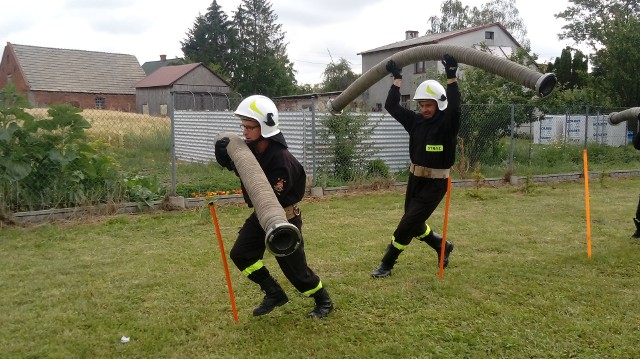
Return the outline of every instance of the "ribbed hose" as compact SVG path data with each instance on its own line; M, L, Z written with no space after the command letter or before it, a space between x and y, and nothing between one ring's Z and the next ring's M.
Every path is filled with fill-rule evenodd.
M636 119L640 120L640 107L634 107L618 112L614 112L608 115L608 122L612 125L616 125L622 122Z
M440 60L444 54L451 54L458 62L473 66L503 77L509 80L535 90L538 97L544 97L552 92L556 84L555 75L551 73L545 74L534 71L527 67L507 59L498 57L482 51L467 47L451 45L440 45L436 44L418 46L393 54L376 65L363 74L338 96L327 104L330 112L334 114L340 114L343 109L371 86L389 74L386 68L386 63L392 58L400 68L416 62L428 60Z
M267 249L276 256L285 256L291 254L299 245L302 239L302 235L296 226L287 221L285 211L278 201L262 169L251 151L240 137L230 132L222 132L217 135L215 141L226 137L230 140L227 147L227 151L234 164L251 201L261 226L266 233L265 242Z

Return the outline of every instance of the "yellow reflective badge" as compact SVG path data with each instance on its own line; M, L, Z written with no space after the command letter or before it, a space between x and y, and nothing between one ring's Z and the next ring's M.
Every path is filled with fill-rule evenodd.
M442 152L443 150L443 145L426 145L426 151L429 152Z

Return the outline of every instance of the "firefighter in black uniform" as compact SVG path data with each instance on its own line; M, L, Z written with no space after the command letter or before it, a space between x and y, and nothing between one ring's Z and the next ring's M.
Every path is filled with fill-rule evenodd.
M421 83L417 88L413 99L418 102L420 114L400 106L400 88L402 76L399 69L392 59L387 63L386 68L394 77L394 81L388 93L385 106L390 115L400 123L409 134L410 172L405 196L404 213L395 231L379 266L371 275L376 278L389 276L398 257L414 238L426 243L436 251L440 260L442 237L431 229L426 222L446 194L449 171L454 163L458 131L460 127L461 109L461 97L456 78L457 62L451 55L444 55L442 60L447 76L447 90L436 80L428 80ZM449 256L454 247L453 243L446 242L443 261L446 268L449 261Z
M633 219L636 229L636 230L632 236L632 238L636 238L636 239L640 238L640 198L638 203L635 218ZM633 145L635 149L640 150L640 132L637 132L633 139Z
M275 105L269 98L259 95L246 97L239 105L235 113L242 121L241 126L246 143L254 155L272 187L277 199L284 209L288 221L301 231L302 219L298 204L303 198L305 191L306 175L303 167L289 151L284 137L279 128L278 119L278 111ZM245 221L230 252L230 257L239 270L252 281L258 284L265 293L263 301L253 311L253 316L261 316L288 302L288 297L282 288L271 275L262 260L265 252L265 233L254 211ZM315 307L306 317L324 318L333 310L333 303L321 280L308 266L303 242L291 255L275 257L284 275L299 292L315 299ZM215 153L218 163L230 170L236 170L226 150L229 141L227 137L216 141ZM252 204L241 182L245 201L251 209Z

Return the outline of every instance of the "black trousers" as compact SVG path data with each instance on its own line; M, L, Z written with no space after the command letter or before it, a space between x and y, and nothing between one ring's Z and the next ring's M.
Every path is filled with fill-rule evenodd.
M238 269L242 271L262 261L266 250L265 241L265 232L261 226L254 211L246 220L239 232L238 237L233 246L230 252L230 257ZM290 255L283 257L275 257L284 275L299 292L304 293L317 288L320 283L320 279L308 266L304 249L304 242L303 240L295 252ZM249 279L259 284L265 278L270 275L265 266L248 275ZM288 221L294 225L301 231L302 227L302 217L299 215Z
M427 179L410 174L405 195L405 203L404 207L405 211L398 225L393 234L396 242L402 245L407 245L411 242L413 238L422 234L426 231L426 222L438 206L446 194L447 188L447 179Z

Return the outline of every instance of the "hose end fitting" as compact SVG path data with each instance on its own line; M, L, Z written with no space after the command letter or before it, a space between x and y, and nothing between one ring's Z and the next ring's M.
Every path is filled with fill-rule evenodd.
M302 237L301 233L296 226L288 222L283 222L281 223L276 223L267 229L265 237L265 245L268 251L277 257L283 257L292 254L300 245L302 241Z
M334 99L329 99L327 103L327 108L332 115L341 115L343 111L342 110L338 111L334 109L333 104Z
M539 97L545 97L551 93L556 86L557 80L555 74L551 73L547 73L541 76L540 76L536 83L535 88L536 92Z

